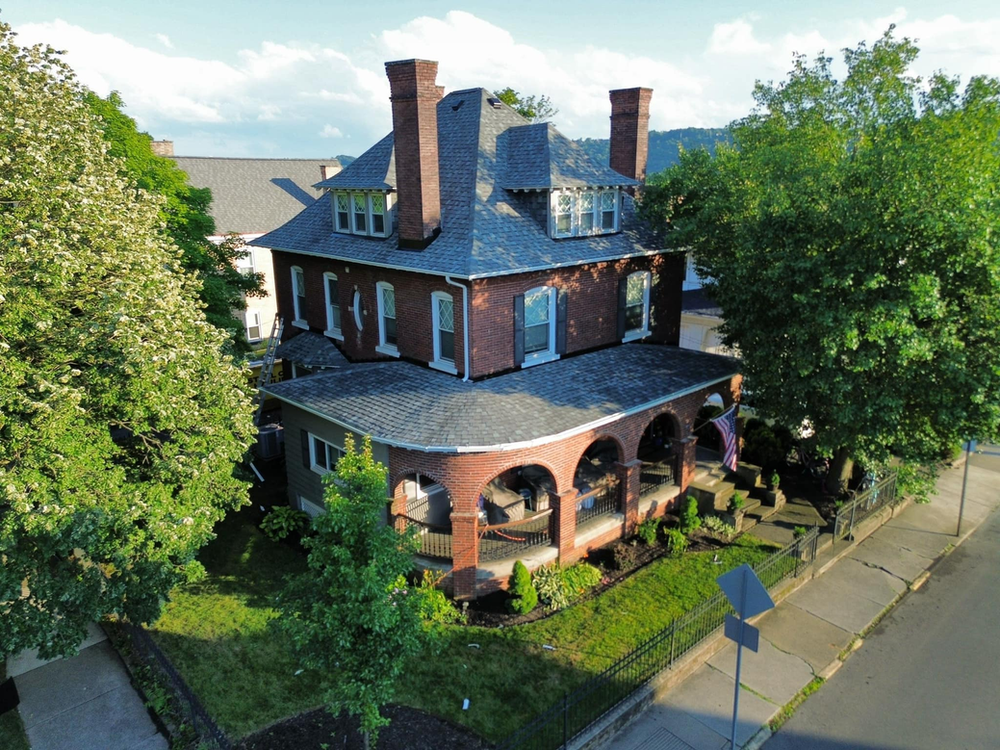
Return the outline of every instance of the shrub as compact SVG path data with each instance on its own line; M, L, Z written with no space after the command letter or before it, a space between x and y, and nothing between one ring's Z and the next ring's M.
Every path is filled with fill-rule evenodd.
M731 513L734 513L744 507L746 503L746 500L740 492L735 492L729 503L728 508Z
M686 500L686 505L680 519L679 527L682 533L689 534L701 527L701 520L698 514L698 502L696 498L692 496L688 496Z
M681 557L688 547L688 541L684 534L678 529L669 529L665 531L666 541L666 545L669 552L670 556L676 558Z
M780 483L780 476L777 471L773 471L769 479L769 483L772 490L778 490Z
M704 527L725 540L731 539L737 532L735 527L726 523L719 517L712 515L704 517L703 522Z
M602 571L594 566L584 562L572 566L561 571L566 590L570 596L575 597L583 594L588 590L598 585L602 579Z
M660 524L660 519L650 518L640 523L636 529L636 534L647 546L651 546L655 544L657 540L657 531Z
M519 560L515 562L510 581L509 592L511 596L507 603L508 608L515 614L528 614L538 605L538 594L532 583L531 575L523 563Z
M424 570L420 581L415 590L420 600L420 613L426 623L441 625L461 623L465 622L465 614L457 608L451 600L437 586L444 577L444 573Z
M763 419L753 418L746 423L743 434L744 446L741 455L743 460L766 469L772 469L783 464L794 443L794 438L788 429L780 425L769 426Z
M794 538L800 538L805 536L808 532L807 528L803 526L795 526L793 530L793 534Z
M636 563L638 556L638 551L636 546L623 541L617 541L611 548L612 556L616 570L627 570L632 568Z
M287 506L275 506L263 519L260 524L260 528L267 537L273 541L281 541L293 532L301 532L308 526L310 518L307 513Z
M536 569L532 576L532 582L537 593L537 599L549 609L555 611L567 607L569 600L562 572L557 565L553 565Z

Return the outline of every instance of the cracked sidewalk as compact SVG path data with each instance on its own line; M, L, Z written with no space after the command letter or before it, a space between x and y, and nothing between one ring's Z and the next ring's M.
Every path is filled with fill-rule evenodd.
M770 732L762 729L796 694L816 677L831 677L860 635L919 580L941 555L954 545L963 469L962 465L942 471L931 504L906 507L852 548L841 541L817 563L817 570L826 570L781 601L776 608L754 621L761 633L759 652L744 651L741 675L740 708L737 742L740 747L758 747ZM639 750L656 746L685 750L726 750L729 746L734 690L735 644L729 643L679 684L657 696L653 703L603 746L608 750ZM975 456L970 464L963 531L964 540L1000 503L1000 456Z

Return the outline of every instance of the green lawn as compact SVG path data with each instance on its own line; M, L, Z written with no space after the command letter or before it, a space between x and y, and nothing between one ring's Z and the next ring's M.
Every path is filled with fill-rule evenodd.
M772 548L746 537L719 553L723 565L712 565L712 554L690 554L679 560L662 558L603 594L539 622L504 629L450 628L440 653L415 659L400 687L399 700L466 725L493 741L507 735L544 708L716 592L715 578L727 569L764 558ZM218 537L201 556L210 576L206 581L178 589L154 630L155 637L220 724L234 738L318 704L320 693L316 674L296 674L296 664L268 624L277 614L272 602L284 575L305 569L303 556L284 545L271 543L242 518L245 511L221 526ZM460 710L464 698L470 698L470 710Z
M16 709L0 715L0 747L4 750L31 750L28 742L20 715ZM0 684L6 680L6 669L4 661L0 661Z

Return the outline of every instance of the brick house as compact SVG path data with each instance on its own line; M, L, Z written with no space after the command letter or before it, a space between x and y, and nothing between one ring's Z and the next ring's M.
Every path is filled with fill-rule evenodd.
M318 184L326 194L288 223L256 241L272 248L279 313L287 322L280 354L296 376L266 389L282 402L290 502L314 513L322 507L321 477L336 463L346 433L371 435L377 459L388 466L387 511L392 523L417 525L422 543L418 564L451 572L447 580L457 598L470 598L503 585L517 558L534 568L556 559L566 563L629 532L642 517L666 512L692 480L696 469L693 425L697 411L714 393L729 405L740 397L736 361L677 347L685 255L665 250L636 217L633 195L645 176L651 89L611 91L611 167L594 162L549 123L530 123L481 88L444 93L436 84L437 62L413 60L387 63L394 130L337 175Z

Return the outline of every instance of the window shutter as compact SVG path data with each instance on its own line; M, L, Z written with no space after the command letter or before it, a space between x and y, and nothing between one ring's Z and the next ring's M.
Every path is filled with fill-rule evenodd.
M660 286L660 274L654 272L651 277L649 300L650 307L649 312L649 323L648 327L651 332L655 332L658 319Z
M525 318L524 301L524 295L518 295L514 297L514 362L515 366L519 366L524 363L525 353L525 341L524 322Z
M617 338L620 340L624 338L626 329L627 284L627 277L619 278L618 293L617 333Z
M309 434L305 429L300 430L301 436L302 458L303 466L307 469L311 468Z
M567 343L567 315L568 293L567 289L559 289L557 293L556 318L556 353L565 355Z

